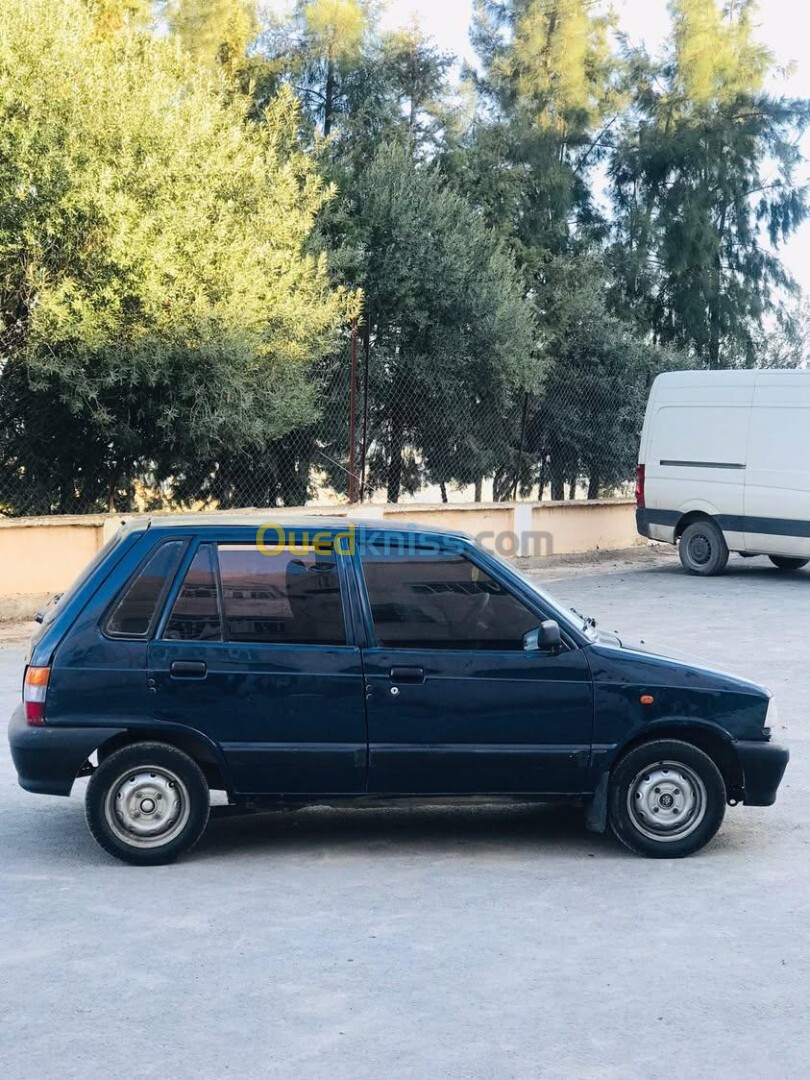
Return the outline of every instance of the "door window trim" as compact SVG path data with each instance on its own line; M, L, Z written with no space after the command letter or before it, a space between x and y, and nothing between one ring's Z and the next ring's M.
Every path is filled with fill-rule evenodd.
M123 584L116 592L112 600L106 607L99 621L99 626L103 636L112 641L150 641L163 618L167 597L173 589L178 577L183 569L188 552L188 537L172 536L161 540L149 550ZM168 544L179 542L186 545L186 550L182 551L173 575L169 574L164 581L159 594L147 630L140 634L112 631L109 627L110 620L130 588L151 560Z
M257 548L255 537L229 536L219 533L209 536L198 534L181 561L171 592L164 598L164 609L156 627L155 638L164 642L194 646L194 641L182 641L164 636L173 607L182 588L183 582L200 546L208 544L214 548L214 570L217 592L217 601L220 614L221 636L218 641L195 642L207 646L272 649L357 649L349 592L349 581L346 563L347 557L336 543L333 529L325 529L321 531L329 536L329 544L337 566L344 630L345 642L338 645L328 645L316 642L300 643L245 641L230 640L226 635L226 623L219 554L219 546ZM307 530L293 527L286 531L285 538L295 543L303 543L297 538ZM307 550L312 549L311 543Z
M188 571L196 556L198 550L202 543L211 542L197 534L183 539L188 539L188 545L184 556L178 568L172 587L164 598L163 608L159 619L156 625L153 640L171 641L180 644L176 639L165 638L165 631L175 603L184 583ZM206 644L217 644L210 642Z
M170 603L166 605L159 636L161 640L189 644L221 644L224 640L224 623L223 606L218 559L215 549L210 552L211 570L214 578L215 594L219 632L219 638L204 639L165 637L166 630L171 620L176 605L180 598L188 574L201 549L205 547L216 549L216 542L206 538L200 538L194 548L193 555L184 568L178 584Z

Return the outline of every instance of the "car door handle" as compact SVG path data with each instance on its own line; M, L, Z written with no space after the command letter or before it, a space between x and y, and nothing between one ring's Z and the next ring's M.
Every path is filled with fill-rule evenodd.
M390 669L390 678L393 683L403 683L420 684L425 682L425 672L422 667L410 666L395 666Z
M207 666L205 662L197 661L173 661L170 668L170 673L173 678L202 679L206 677L207 673Z

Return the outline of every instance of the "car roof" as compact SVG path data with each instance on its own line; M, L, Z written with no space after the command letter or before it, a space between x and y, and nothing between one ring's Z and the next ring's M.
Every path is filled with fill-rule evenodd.
M274 514L272 510L264 512L234 512L224 511L219 513L191 512L183 514L153 515L130 519L126 524L127 529L191 529L195 530L249 527L257 530L262 526L311 531L347 531L351 529L366 532L411 533L458 537L469 540L474 538L464 531L419 523L406 519L400 522L371 517L363 518L336 516L311 516L290 514L286 511Z

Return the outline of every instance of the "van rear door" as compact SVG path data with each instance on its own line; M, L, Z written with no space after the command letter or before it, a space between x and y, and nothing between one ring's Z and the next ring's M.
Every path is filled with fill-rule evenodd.
M745 547L748 552L810 558L810 371L768 371L759 373L752 412L745 489Z

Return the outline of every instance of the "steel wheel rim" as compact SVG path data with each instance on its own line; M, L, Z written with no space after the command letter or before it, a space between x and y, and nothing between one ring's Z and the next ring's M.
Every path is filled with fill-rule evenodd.
M105 820L112 833L121 841L130 846L146 849L164 846L177 837L187 824L190 814L190 798L187 786L175 772L162 766L146 765L125 771L110 785L104 803Z
M694 769L680 762L662 761L648 766L638 773L628 788L627 811L634 828L644 836L659 842L674 842L690 836L699 826L706 816L708 798L704 782Z
M697 534L689 539L687 546L689 558L693 565L702 567L706 565L710 562L713 550L710 538L704 534Z

